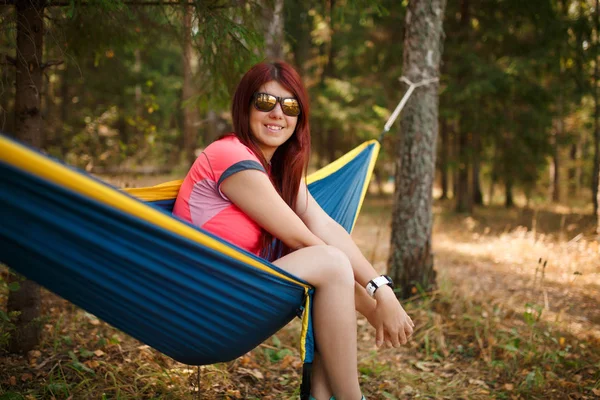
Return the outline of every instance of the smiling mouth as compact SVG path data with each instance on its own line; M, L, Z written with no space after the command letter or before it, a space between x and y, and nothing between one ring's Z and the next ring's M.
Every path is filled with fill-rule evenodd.
M283 127L275 125L265 125L267 128L268 129L272 131L279 131L283 129Z

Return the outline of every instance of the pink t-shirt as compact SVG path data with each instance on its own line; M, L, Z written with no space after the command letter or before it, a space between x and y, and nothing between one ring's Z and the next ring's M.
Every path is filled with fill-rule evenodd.
M210 144L196 160L184 180L177 197L173 211L174 215L216 235L225 240L250 252L258 255L260 251L260 242L261 228L249 217L226 197L220 190L220 184L228 177L238 172L249 169L255 169L266 173L257 156L235 136L231 135Z

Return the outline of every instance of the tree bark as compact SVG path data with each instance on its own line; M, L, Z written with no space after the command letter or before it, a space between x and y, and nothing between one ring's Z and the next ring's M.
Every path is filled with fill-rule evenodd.
M598 228L597 229L598 234L600 235L600 160L600 127L599 123L600 113L600 105L598 97L598 82L599 78L598 57L598 47L600 44L600 1L596 0L595 14L596 42L594 58L595 63L594 76L594 99L595 103L594 122L594 160L592 174L592 194L594 210L594 215L596 215Z
M481 138L479 133L473 133L473 142L472 165L472 192L473 196L472 201L474 205L483 205L483 196L481 188L480 175L480 162L481 142Z
M553 130L553 172L554 170L552 189L552 198L553 202L560 202L561 198L560 181L560 139L563 135L564 131L564 121L563 117L564 99L562 93L559 93L558 106L558 119Z
M284 35L284 16L283 12L284 6L284 0L273 0L273 8L265 6L263 9L265 11L263 16L266 24L265 41L265 51L267 59L274 60L279 60L283 59L284 51L283 53Z
M469 133L466 127L466 123L468 112L465 107L460 113L457 133L458 137L457 162L458 160L457 171L456 211L461 212L472 213L473 199L471 180L469 177L471 170L471 142ZM465 41L469 41L470 21L470 4L469 0L461 0L461 35ZM463 70L460 80L464 82L471 78L468 70Z
M416 293L419 288L428 291L435 286L436 275L433 265L433 255L431 245L432 219L432 190L435 171L436 139L438 132L439 84L433 83L422 87L416 90L407 104L401 120L401 135L398 141L396 164L395 193L395 201L392 226L391 249L389 261L390 274L400 289L399 296L406 298ZM443 17L446 4L446 0L414 0L409 2L406 14L403 65L404 75L413 82L439 76L440 62L443 44Z
M462 212L471 213L473 206L473 197L469 178L470 162L470 146L469 135L465 132L463 127L461 125L458 135L458 156L456 194L456 212Z
M4 133L14 132L14 124L13 122L14 112L11 114L9 110L12 108L9 100L11 92L7 89L0 98L0 132L6 132ZM0 81L4 86L4 83L12 82L14 79L14 69L6 66L0 68Z
M441 118L440 137L440 148L441 146L439 169L440 169L441 189L441 194L440 199L448 199L449 197L448 190L449 192L448 182L449 178L448 173L449 145L449 140L448 123L446 118Z
M42 67L44 26L43 18L45 6L45 0L16 1L17 23L17 46L15 114L15 122L16 138L36 148L40 148L43 143L42 131L41 104L42 81L43 73ZM9 293L7 308L8 313L15 311L20 312L15 322L16 329L11 337L9 345L9 350L14 353L25 353L33 349L39 343L41 330L39 322L41 297L39 286L30 280L23 280L18 276L12 276L9 281L20 281L20 289Z
M512 208L514 205L513 191L512 190L513 184L511 175L506 177L505 188L505 207L508 208Z
M194 13L193 7L187 6L184 11L184 29L183 52L182 62L183 64L183 81L182 96L183 118L183 155L182 153L183 162L191 166L195 159L195 151L197 144L197 124L199 119L196 104L190 104L190 99L194 97L195 92L193 80L194 72L194 54L192 42L192 17Z

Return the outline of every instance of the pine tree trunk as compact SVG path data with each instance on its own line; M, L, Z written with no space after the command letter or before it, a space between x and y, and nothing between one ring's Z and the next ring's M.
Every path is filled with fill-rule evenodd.
M506 176L505 189L506 193L505 194L505 207L508 208L512 208L514 205L513 193L512 188L513 186L512 177L508 176L507 178Z
M512 132L505 132L502 139L503 152L504 156L504 166L505 196L505 208L511 208L514 206L513 189L513 178L515 171L513 163L509 155L512 147ZM508 117L512 122L513 118L512 112L509 111Z
M183 53L182 64L183 62L183 84L182 95L183 117L183 162L187 165L191 165L195 159L195 152L197 144L197 124L199 119L196 104L190 104L189 100L193 97L195 92L193 80L195 63L192 42L192 17L194 13L193 7L187 6L184 12L184 30Z
M11 92L6 88L2 96L0 96L0 132L14 132L14 127L13 120L14 112L12 116L9 110L11 107L9 98ZM14 69L5 67L0 69L0 82L12 82L14 79Z
M305 63L310 59L311 43L312 19L309 13L310 5L305 2L297 2L296 6L299 10L298 15L294 15L290 22L286 26L292 25L291 30L295 25L297 34L295 35L294 40L290 44L293 54L295 65L301 75L304 76L305 68Z
M442 118L440 122L441 122L440 133L440 148L441 146L439 169L440 169L441 187L441 194L440 199L446 199L449 197L448 190L449 190L448 183L449 178L448 173L449 145L449 140L448 123L446 118Z
M473 199L469 177L470 163L470 157L469 135L465 132L463 127L461 126L458 135L458 163L456 203L456 211L461 212L472 213Z
M436 139L438 132L439 85L435 83L417 89L407 104L402 116L401 127L402 134L398 141L395 186L395 204L393 214L391 248L389 262L390 274L401 290L399 296L406 298L417 292L418 287L428 291L435 286L436 275L433 266L433 255L431 245L432 219L432 188L435 171ZM403 65L403 70L406 77L415 83L426 78L438 77L443 44L443 17L446 4L445 0L414 0L409 2L406 14Z
M600 44L600 1L596 0L595 13L596 41L594 60L595 67L594 70L594 101L595 105L594 114L594 159L592 171L592 196L594 212L597 224L596 231L600 242L600 124L599 120L600 116L600 104L598 96L599 67L598 66L598 47Z
M578 178L577 171L577 167L579 160L578 147L578 143L572 143L569 150L569 158L568 179L568 183L569 195L572 196L577 194L577 182ZM580 137L576 139L579 141Z
M473 134L473 143L472 166L472 182L473 198L472 200L474 205L483 205L483 195L481 190L480 175L480 163L481 139L478 133Z
M266 23L265 44L265 51L267 59L274 60L279 60L283 59L284 29L284 16L283 12L284 6L284 0L272 0L273 6L272 10L267 4L263 9L264 11L264 18Z
M473 198L470 175L471 171L471 143L466 124L468 110L463 109L460 113L458 128L458 147L457 158L458 164L456 202L456 212L462 212L471 213L473 205ZM461 0L461 36L464 40L469 41L470 33L470 0ZM468 70L464 70L460 79L464 82L470 78Z
M17 21L17 49L15 115L15 121L16 135L18 139L38 149L43 143L42 131L41 104L42 82L43 71L41 64L43 49L44 23L43 19L45 4L44 0L16 1ZM20 280L20 289L9 293L7 308L8 312L16 311L21 312L15 321L16 329L11 338L9 345L9 350L14 353L25 353L33 349L40 341L40 325L38 320L40 315L40 287L32 281L13 276L9 281Z
M559 93L558 116L558 120L554 129L553 136L553 169L554 173L553 177L552 194L552 200L555 202L560 202L561 198L560 181L560 147L559 138L563 136L564 127L563 114L563 95Z
M70 83L69 76L69 67L66 63L61 75L60 90L61 105L60 106L60 125L65 126L69 115L68 112L68 105L72 103L69 94ZM68 151L68 145L71 139L66 137L63 129L57 139L59 145L61 157L65 157Z

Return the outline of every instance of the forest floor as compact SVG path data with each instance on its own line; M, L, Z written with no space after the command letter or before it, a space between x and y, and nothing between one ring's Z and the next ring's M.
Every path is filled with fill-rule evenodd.
M529 209L477 208L471 217L452 213L450 202L436 202L434 206L434 229L433 238L438 289L431 293L422 293L403 303L417 325L414 337L407 346L397 349L376 349L374 331L363 318L359 318L359 367L362 387L368 399L600 399L600 246L593 236L593 218L554 208L533 211ZM198 368L180 364L135 340L49 292L43 291L44 336L41 346L24 358L0 354L0 399L297 399L301 368L298 346L299 322L294 321L253 351L229 363L200 367L200 389L197 384ZM377 269L384 273L389 250L391 198L369 196L353 235L358 244ZM0 291L0 306L4 305L8 289L4 286Z

